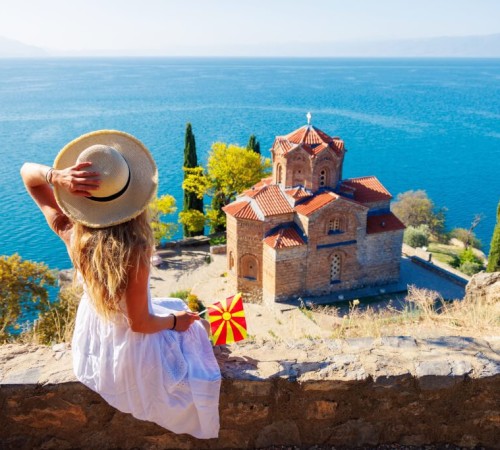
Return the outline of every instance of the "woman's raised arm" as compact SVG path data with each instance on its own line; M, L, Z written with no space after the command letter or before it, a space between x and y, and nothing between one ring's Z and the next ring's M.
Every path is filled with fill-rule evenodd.
M99 187L98 173L89 171L81 170L92 165L88 161L62 170L57 170L45 165L34 163L24 163L20 171L25 187L44 215L50 227L66 241L65 233L70 223L68 218L64 214L59 207L56 200L50 185L57 185L66 189L74 195L83 196L91 196L90 191Z

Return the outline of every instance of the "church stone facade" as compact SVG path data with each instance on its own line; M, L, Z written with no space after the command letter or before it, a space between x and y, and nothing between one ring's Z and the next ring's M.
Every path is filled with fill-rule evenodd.
M267 303L305 295L327 295L340 291L397 282L399 278L401 250L404 226L390 210L391 195L375 176L342 179L342 170L345 153L344 142L338 137L331 137L310 124L287 135L277 136L271 149L273 168L271 177L263 179L224 208L227 219L227 243L228 277L238 291L261 296Z

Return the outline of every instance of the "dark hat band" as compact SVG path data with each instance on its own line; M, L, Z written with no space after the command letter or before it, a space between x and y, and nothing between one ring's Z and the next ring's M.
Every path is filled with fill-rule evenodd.
M120 197L124 194L128 187L130 183L130 170L129 170L127 182L126 183L122 189L116 193L106 197L92 197L94 196L86 197L89 199L98 202L108 202Z

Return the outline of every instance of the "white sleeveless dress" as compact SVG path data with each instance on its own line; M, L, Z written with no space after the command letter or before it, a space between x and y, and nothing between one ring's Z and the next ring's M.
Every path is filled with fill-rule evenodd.
M88 294L84 291L77 314L72 346L74 372L79 381L102 396L110 405L139 419L153 422L176 433L187 433L201 439L218 437L219 415L218 409L220 385L220 370L204 327L197 320L185 333L166 330L151 334L136 333L131 330L124 316L107 322L99 317L91 303ZM188 309L181 299L167 298L153 298L148 294L150 311L159 316L165 316L175 311Z

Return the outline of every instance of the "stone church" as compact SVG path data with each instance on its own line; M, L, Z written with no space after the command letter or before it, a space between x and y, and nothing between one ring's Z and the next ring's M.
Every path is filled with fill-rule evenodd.
M390 210L391 195L375 176L342 179L342 170L346 151L343 140L329 135L309 124L283 136L277 136L271 149L272 159L272 176L262 180L224 208L227 219L227 242L228 276L236 290L260 296L267 302L278 301L303 295L325 295L340 291L397 282L399 278L401 251L404 225Z

